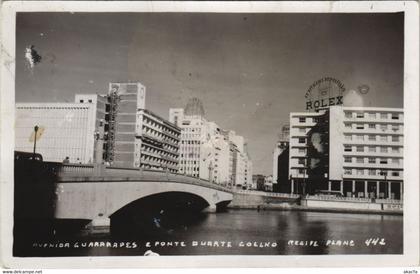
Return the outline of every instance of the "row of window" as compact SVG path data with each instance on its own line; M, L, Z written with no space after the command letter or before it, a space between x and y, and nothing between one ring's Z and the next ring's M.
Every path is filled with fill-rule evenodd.
M391 163L394 164L400 164L401 160L398 158L389 158L391 159L386 158L382 158L368 157L366 162L365 158L366 159L365 157L344 157L344 162L347 163L354 163L352 162L359 163L367 163L374 164L378 163L383 164L387 164ZM353 160L354 158L354 162Z
M384 131L391 130L395 132L396 132L403 129L403 126L401 125L389 124L375 124L371 123L367 124L347 123L344 124L344 125L346 129L354 129L361 130L365 129L378 130Z
M319 117L299 117L299 123L306 123L308 121L312 121L313 123L317 123L321 120L320 119Z
M363 112L359 111L353 112L349 111L345 111L345 117L348 118L363 118L367 117L372 119L376 119L378 118L378 114L380 119L388 119L390 118L394 120L399 120L400 118L400 114L398 113L383 113L367 112Z
M181 132L172 130L168 127L163 125L144 115L143 116L143 122L148 126L153 127L159 131L162 131L174 136L179 136L180 133Z
M368 170L362 169L344 169L344 174L347 175L361 175L380 176L400 176L400 173L402 176L402 172L398 171L389 171L370 169L366 169Z
M344 139L348 141L354 140L358 140L362 141L366 140L371 141L378 141L387 142L391 139L392 142L399 142L401 139L402 141L402 136L398 136L392 135L391 138L388 138L391 136L385 135L371 135L373 134L365 135L357 134L353 135L349 134L345 134L347 135L344 135Z
M201 132L201 128L197 127L199 128L195 128L185 127L187 128L182 128L182 132L192 132L199 133Z
M400 152L400 148L398 147L376 146L358 146L344 145L344 151L346 152L350 152L354 151L359 152L375 152L388 153L390 148L392 153L398 153Z
M181 144L195 145L199 145L200 143L200 141L198 140L181 140Z

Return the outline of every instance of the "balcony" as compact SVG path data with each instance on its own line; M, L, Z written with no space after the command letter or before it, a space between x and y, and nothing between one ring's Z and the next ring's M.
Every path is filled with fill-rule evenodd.
M348 117L344 117L343 122L361 123L388 124L403 124L404 122L403 117L402 119L380 118L378 117L374 118L370 118L366 113L364 118L358 118L354 116L350 118Z
M344 168L348 167L351 168L365 168L382 169L397 170L401 170L403 169L403 165L402 163L398 164L391 163L387 164L373 163L359 163L351 162L353 163L344 162L343 165Z

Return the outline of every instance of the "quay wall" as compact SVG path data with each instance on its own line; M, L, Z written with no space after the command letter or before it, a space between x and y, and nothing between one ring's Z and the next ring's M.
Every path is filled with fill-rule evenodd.
M373 202L369 199L333 198L326 199L317 197L307 197L302 199L296 195L285 195L260 192L241 191L243 192L233 192L233 199L227 207L234 209L261 209L284 210L309 211L326 212L355 213L378 214L384 214L403 215L403 204L401 201L385 200L378 199Z

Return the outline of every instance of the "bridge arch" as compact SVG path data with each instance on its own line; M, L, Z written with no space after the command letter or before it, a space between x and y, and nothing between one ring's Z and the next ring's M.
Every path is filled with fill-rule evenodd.
M136 235L141 234L141 235L159 233L171 231L178 229L182 229L196 222L197 217L200 216L199 212L210 205L203 197L189 192L166 191L142 197L129 203L110 214L110 224L113 234L123 234L132 233Z
M118 181L94 182L85 183L71 182L66 182L58 183L57 188L58 197L55 217L66 219L72 218L77 219L87 219L91 220L108 218L120 209L133 202L149 196L167 192L187 193L200 197L207 203L209 207L215 210L218 203L232 200L232 194L230 193L210 188L203 186L177 182L135 181L126 181L122 182Z

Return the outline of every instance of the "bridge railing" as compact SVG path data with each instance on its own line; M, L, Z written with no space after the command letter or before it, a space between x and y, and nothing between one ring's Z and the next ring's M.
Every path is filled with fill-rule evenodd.
M226 192L232 192L232 190L226 187L210 182L210 181L182 174L174 173L167 171L120 167L113 167L95 164L62 164L58 172L58 177L61 182L72 182L77 181L81 182L98 181L154 181L171 182L186 183L188 184L202 186Z

